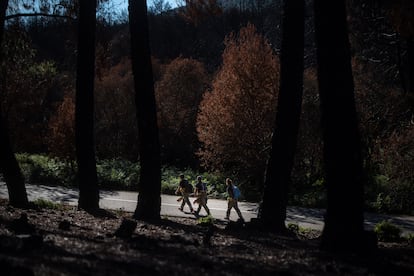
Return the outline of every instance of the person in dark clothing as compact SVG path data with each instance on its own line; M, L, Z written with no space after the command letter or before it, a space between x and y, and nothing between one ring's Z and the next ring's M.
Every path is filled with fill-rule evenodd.
M192 212L193 214L194 210L189 199L189 196L192 192L192 187L190 183L185 178L183 174L180 175L180 180L179 185L175 193L178 195L179 194L181 194L181 201L182 201L181 206L179 209L181 211L185 210L183 209L186 203L189 207L191 212ZM179 202L180 200L180 199L178 200Z
M202 182L202 178L203 177L199 176L197 178L197 183L195 186L195 196L198 198L192 203L198 203L199 205L197 211L194 213L198 216L200 211L203 206L208 215L210 215L210 211L208 207L207 206L207 188L206 183Z
M227 177L226 181L227 191L226 189L228 196L227 200L228 202L228 206L226 215L225 219L228 220L230 219L230 213L232 208L234 208L236 211L240 219L240 220L244 221L244 219L238 206L238 199L235 197L234 192L234 187L231 179Z

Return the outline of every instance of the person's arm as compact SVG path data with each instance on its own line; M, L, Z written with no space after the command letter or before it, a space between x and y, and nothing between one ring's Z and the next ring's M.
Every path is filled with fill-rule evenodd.
M227 192L229 197L233 199L234 199L234 197L233 186L231 185L230 184L227 188Z

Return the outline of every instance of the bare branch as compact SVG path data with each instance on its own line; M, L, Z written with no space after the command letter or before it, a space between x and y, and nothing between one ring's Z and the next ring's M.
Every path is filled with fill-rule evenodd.
M70 16L64 15L53 14L43 13L17 13L15 14L7 15L5 18L5 20L9 20L14 18L25 17L35 17L39 16L48 17L59 18L63 18L72 20L76 20L76 18Z

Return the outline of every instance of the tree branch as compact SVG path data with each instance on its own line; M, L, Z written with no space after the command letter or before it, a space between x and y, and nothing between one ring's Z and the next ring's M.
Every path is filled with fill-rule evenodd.
M9 20L14 18L23 17L35 17L39 16L48 17L59 18L63 18L68 19L75 20L76 18L70 16L64 15L53 14L43 13L17 13L15 14L7 15L5 18L5 20Z

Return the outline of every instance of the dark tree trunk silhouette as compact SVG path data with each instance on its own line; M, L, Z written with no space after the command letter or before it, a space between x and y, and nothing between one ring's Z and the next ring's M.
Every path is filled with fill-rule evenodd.
M160 219L161 197L160 198L161 187L160 152L155 98L149 38L146 0L129 0L129 14L131 41L131 49L132 67L134 78L138 126L140 145L140 164L141 166L140 179L138 187L138 201L134 216L135 218L145 220Z
M344 1L331 1L315 0L315 24L317 48L318 78L321 107L321 118L324 146L324 162L326 173L327 201L327 209L322 238L322 248L332 250L355 250L362 244L363 228L363 175L360 139L355 104L350 49L347 26L345 5Z
M96 0L81 0L79 4L78 41L77 66L76 93L76 109L75 113L76 127L76 153L78 168L79 194L79 208L91 211L95 210L99 208L99 191L97 181L97 176L94 143L94 88L95 66L95 41L96 19Z
M267 228L278 231L282 231L286 229L285 223L288 191L291 181L291 175L296 147L301 109L303 88L304 46L304 12L305 4L304 0L292 0L290 1L285 1L283 20L283 32L281 54L281 69L280 88L276 118L272 141L272 146L270 158L268 162L264 187L264 193L262 203L259 212L259 218L262 224Z
M412 97L414 97L414 36L413 36L407 39L407 68L408 82L407 89L411 96Z
M9 204L16 207L24 207L28 206L28 200L25 186L23 177L21 173L20 168L13 152L11 143L8 134L7 125L2 116L1 102L0 105L0 170L3 174L8 190L9 200ZM5 18L6 12L8 5L8 0L2 0L0 4L0 46L2 45L3 39ZM0 64L2 59L2 54L0 54ZM1 94L5 91L0 91Z

